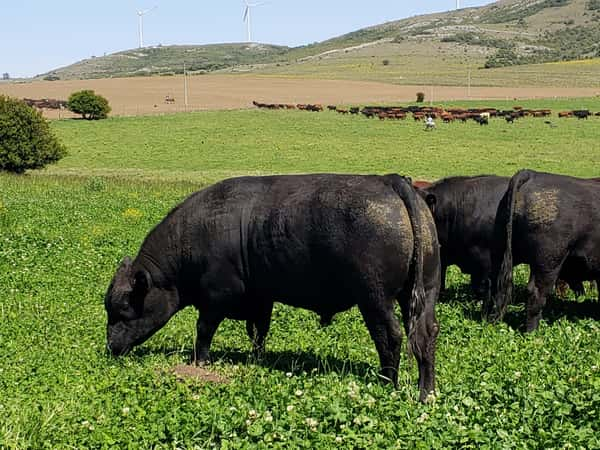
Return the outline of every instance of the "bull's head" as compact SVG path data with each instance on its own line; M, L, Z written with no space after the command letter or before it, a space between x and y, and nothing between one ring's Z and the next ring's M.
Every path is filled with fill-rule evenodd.
M150 337L163 326L178 309L178 297L176 289L167 289L163 287L154 286L152 278L148 271L140 269L134 271L131 259L127 256L119 267L109 287L105 297L105 306L108 320L107 331L107 347L114 356L124 355L130 351L133 347L142 343Z

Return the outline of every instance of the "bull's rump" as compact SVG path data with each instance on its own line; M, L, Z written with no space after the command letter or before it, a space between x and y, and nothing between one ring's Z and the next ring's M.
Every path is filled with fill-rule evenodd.
M561 262L550 260L568 257L567 265L572 264L574 258L579 259L578 264L592 272L600 273L600 209L595 205L600 205L600 185L597 181L544 173L536 173L519 189L516 195L513 241L513 246L516 262L527 262L538 260L549 266Z
M179 208L180 214L186 214L195 257L204 260L199 266L213 266L205 272L226 274L242 279L245 292L253 297L267 298L321 312L334 312L346 309L356 303L358 297L372 294L374 288L387 297L395 296L407 281L414 248L414 241L410 219L404 204L385 177L373 176L319 174L259 177L243 177L226 180L193 195Z

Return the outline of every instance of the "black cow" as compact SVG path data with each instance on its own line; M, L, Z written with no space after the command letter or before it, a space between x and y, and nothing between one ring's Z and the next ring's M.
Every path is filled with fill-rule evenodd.
M591 114L592 113L588 110L576 110L572 111L573 115L579 119L587 119Z
M559 276L563 273L579 281L600 279L600 186L596 180L588 180L559 175L523 170L513 176L499 206L495 226L495 243L492 254L492 285L493 301L484 304L484 313L493 320L501 319L512 296L512 266L522 263L530 265L530 275L528 291L526 331L533 331L538 327L547 295L551 293Z
M357 304L379 353L383 377L397 385L401 335L394 309L395 299L399 300L410 349L418 361L420 396L422 402L434 388L434 363L435 343L439 328L435 318L434 305L439 293L440 273L438 241L434 222L424 201L417 195L409 180L397 175L373 176L319 174L291 176L245 177L226 180L193 194L173 210L147 236L135 260L125 259L117 271L106 294L105 303L108 318L107 345L113 355L122 355L154 334L179 310L192 304L199 312L194 360L200 363L208 360L211 341L218 326L226 318L244 320L255 351L261 351L269 328L273 303L277 301L314 311L327 319Z
M486 299L490 296L491 254L493 245L496 214L501 200L507 190L510 178L490 175L481 175L472 177L462 176L445 178L425 187L412 183L419 188L419 192L430 206L436 225L441 249L440 254L442 279L441 288L445 289L445 277L447 269L450 265L457 265L463 273L471 274L471 286L474 292L479 298ZM560 278L567 281L572 290L579 294L585 292L582 284L572 273L564 271Z
M471 275L471 285L476 294L486 297L489 287L489 281L491 266L491 251L495 218L500 200L506 191L509 179L505 177L483 175L471 177L462 176L445 178L420 191L432 210L437 228L441 250L440 255L441 259L442 287L445 288L445 276L448 265L457 265L463 272Z

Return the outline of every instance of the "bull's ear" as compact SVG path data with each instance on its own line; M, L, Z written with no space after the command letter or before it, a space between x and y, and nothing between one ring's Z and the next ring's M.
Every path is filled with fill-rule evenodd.
M430 194L430 193L426 195L425 200L428 206L432 213L434 214L437 201L436 197L434 194Z
M133 283L133 291L136 296L143 298L152 287L152 280L150 275L148 271L144 270L140 270L135 273Z

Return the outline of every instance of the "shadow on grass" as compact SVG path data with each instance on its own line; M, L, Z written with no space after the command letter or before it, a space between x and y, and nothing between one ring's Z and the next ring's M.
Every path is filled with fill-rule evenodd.
M581 301L566 299L551 295L547 300L543 313L543 319L552 324L562 318L572 321L587 319L600 320L600 302L591 297ZM459 308L466 319L477 321L483 321L481 310L482 300L477 298L468 284L450 286L441 294L438 302ZM512 329L523 331L526 320L526 304L528 296L526 285L514 285L513 300L502 320Z
M295 373L303 371L310 374L324 374L334 372L340 375L349 374L364 378L378 374L379 366L373 366L365 362L341 359L328 355L324 356L308 351L266 351L258 357L252 351L230 350L215 350L210 352L210 362L223 362L227 364L256 365L269 369L286 373L290 372ZM166 354L185 353L188 358L187 363L192 364L192 349L186 350L171 348L142 347L133 349L130 355L136 358L159 354ZM407 356L404 353L401 357L401 368L403 359Z
M214 361L223 361L233 364L247 364L258 365L268 369L280 371L285 373L291 372L297 373L303 371L310 373L322 374L335 372L341 375L349 373L359 377L365 377L377 372L378 368L370 365L365 362L345 360L328 355L327 356L319 355L309 351L266 351L260 356L256 356L251 352L218 350L220 351L211 352L211 359Z

